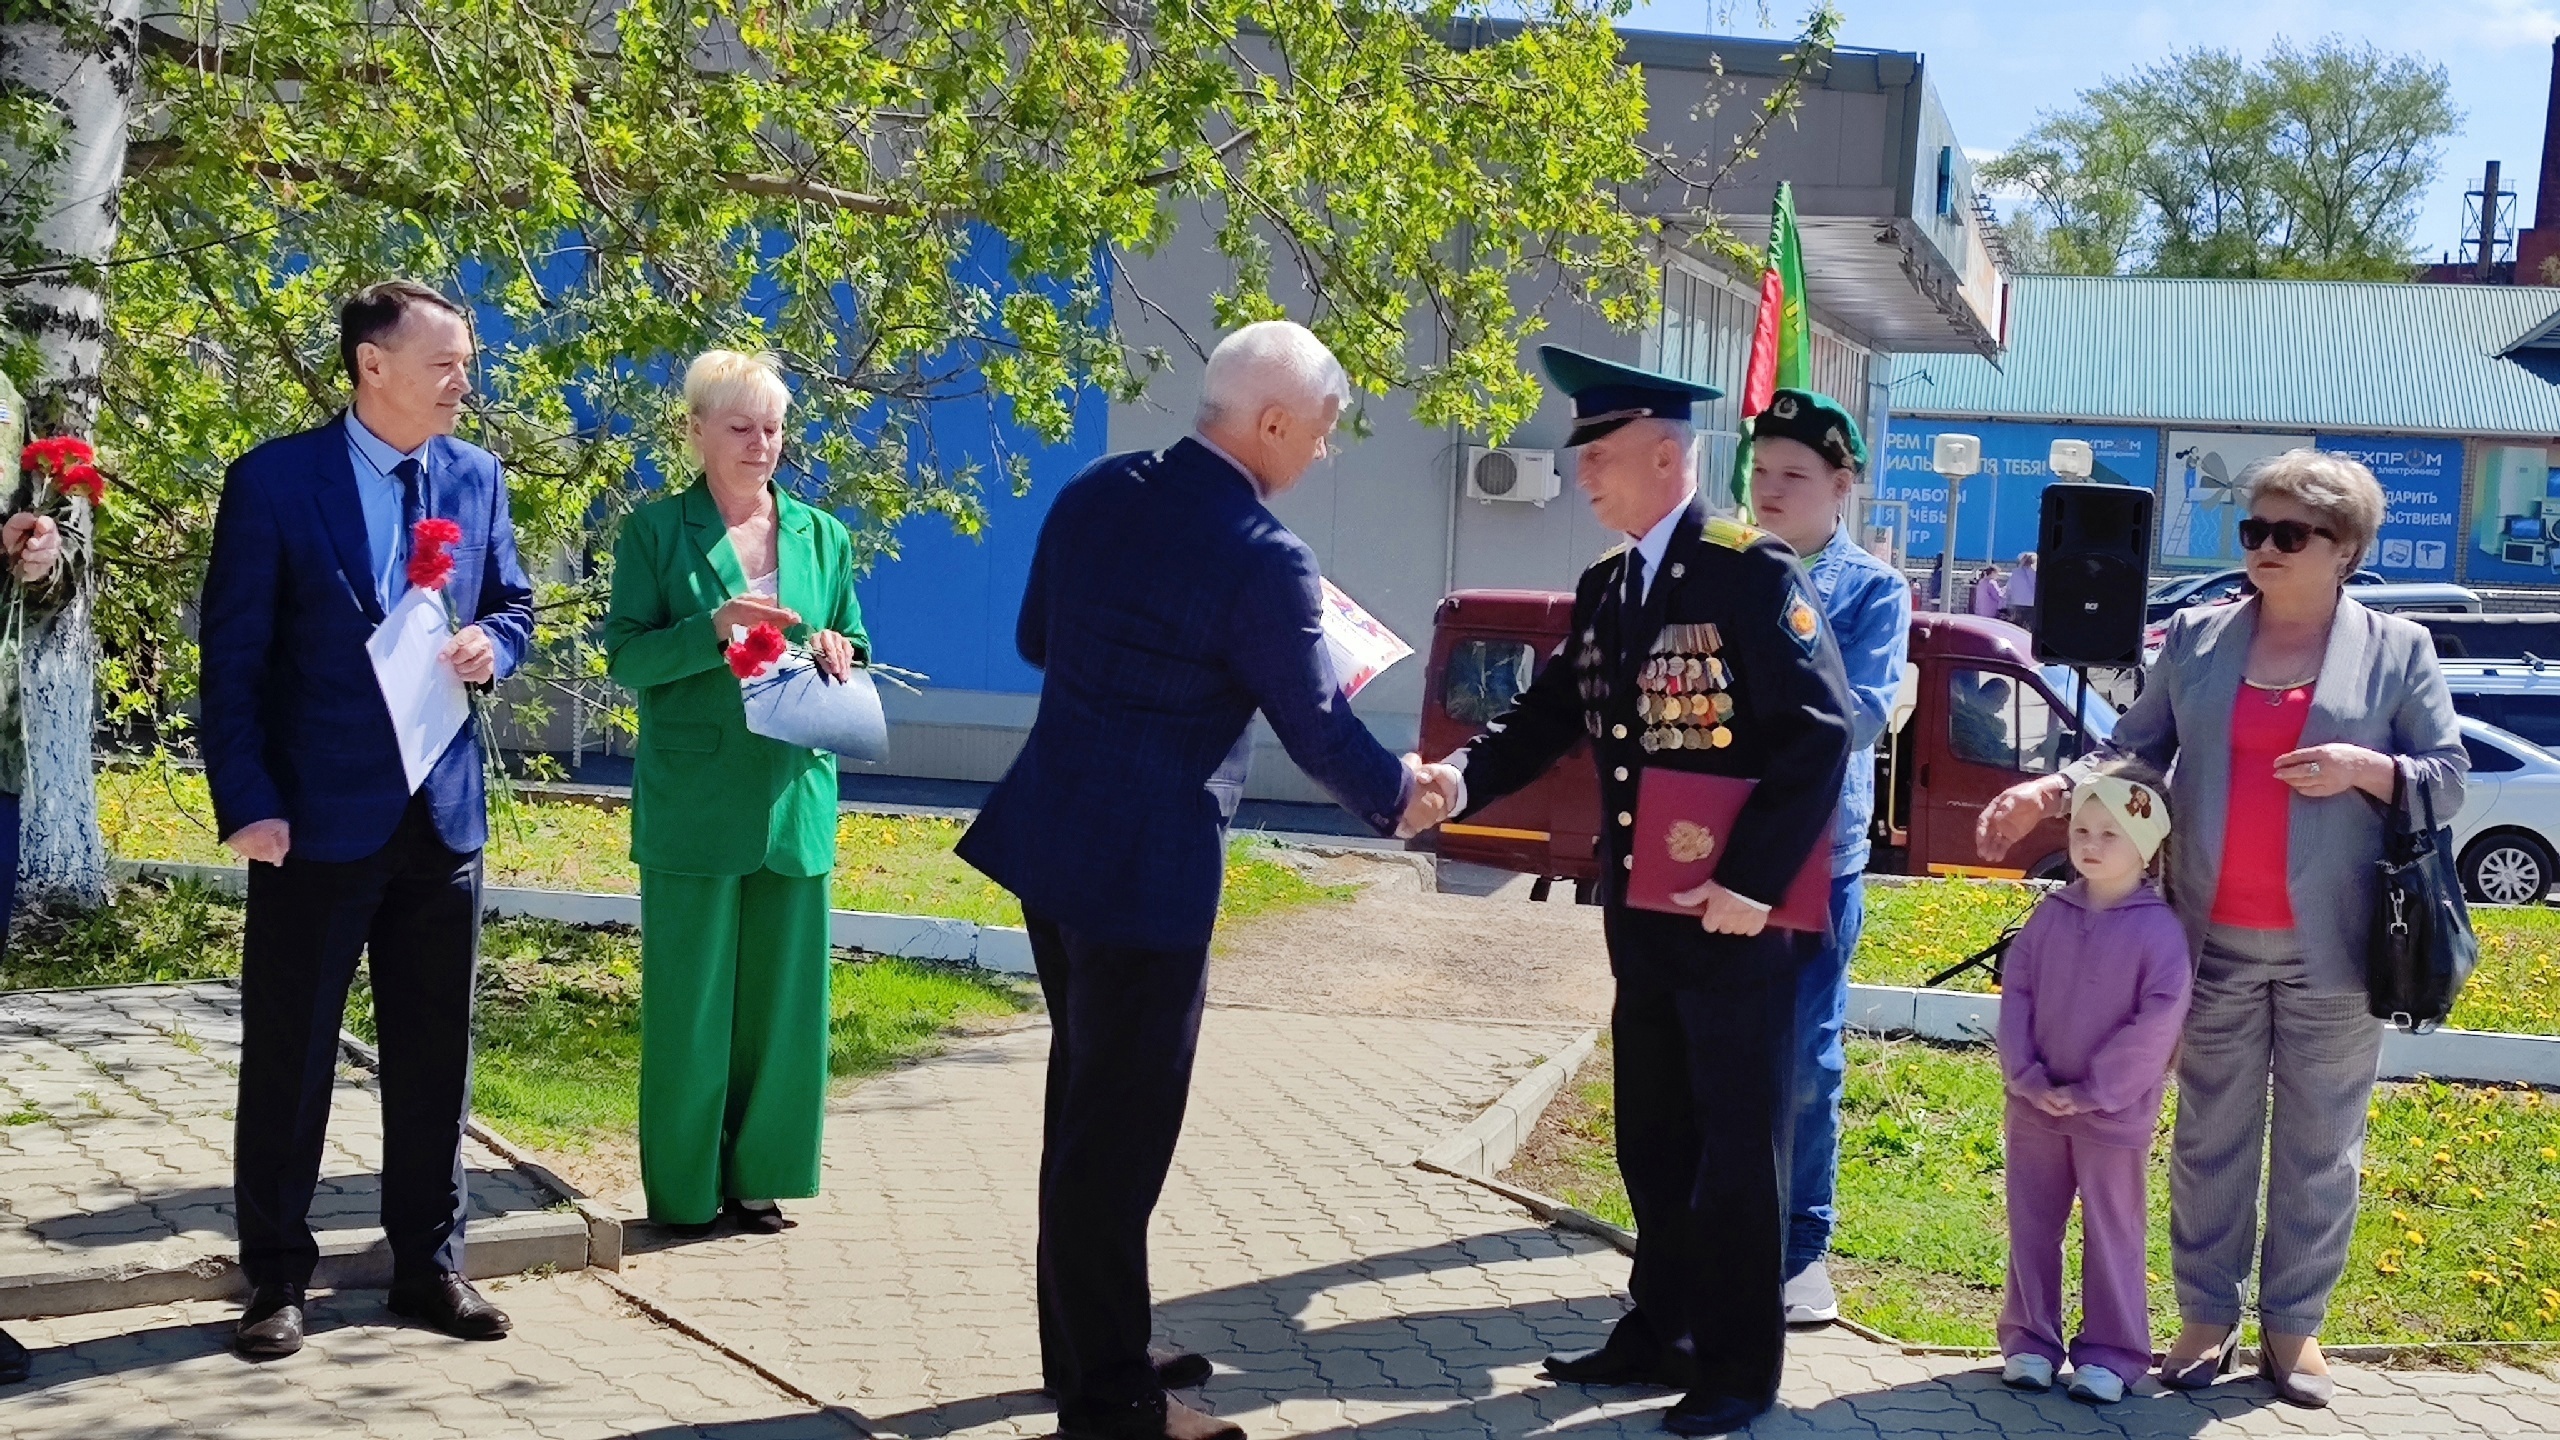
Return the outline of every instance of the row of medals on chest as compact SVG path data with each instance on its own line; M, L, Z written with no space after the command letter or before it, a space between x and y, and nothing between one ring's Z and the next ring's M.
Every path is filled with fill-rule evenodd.
M1718 655L1720 639L1713 623L1666 625L1657 638L1654 651L1637 674L1637 716L1648 726L1638 742L1649 752L1682 749L1722 749L1732 742L1732 733L1727 724L1735 710L1728 667Z

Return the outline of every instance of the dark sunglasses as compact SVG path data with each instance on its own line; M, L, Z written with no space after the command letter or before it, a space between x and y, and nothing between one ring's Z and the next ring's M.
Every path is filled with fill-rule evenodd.
M2300 552L2313 534L2335 541L2337 536L2327 528L2292 519L2271 522L2251 517L2240 520L2236 528L2241 545L2248 550L2257 550L2271 540L2279 552L2289 554Z

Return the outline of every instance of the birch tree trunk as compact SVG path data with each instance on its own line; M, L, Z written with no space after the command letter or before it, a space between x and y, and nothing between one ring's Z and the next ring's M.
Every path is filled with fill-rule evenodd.
M105 336L104 269L115 244L128 128L137 87L140 0L17 0L0 30L0 91L45 100L57 118L49 132L6 148L14 237L24 236L23 263L4 300L7 327L34 345L39 365L26 393L30 435L91 434L98 414ZM26 897L93 905L105 898L106 856L98 821L93 757L96 647L87 576L82 575L67 602L27 628L22 657L23 711L26 721L27 788L22 800L20 886ZM94 563L88 547L66 539L64 563L85 568Z

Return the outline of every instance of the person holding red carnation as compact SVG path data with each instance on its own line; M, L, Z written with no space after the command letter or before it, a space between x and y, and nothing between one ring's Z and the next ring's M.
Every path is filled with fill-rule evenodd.
M688 1234L709 1233L725 1213L744 1230L774 1232L786 1226L777 1201L817 1194L830 1043L830 876L835 862L838 792L835 756L761 737L747 730L740 682L766 669L796 640L831 674L843 679L868 648L854 589L854 546L844 524L776 484L789 391L771 359L715 349L694 360L684 381L690 447L702 465L701 481L633 511L617 535L606 637L610 676L635 692L639 719L631 818L631 858L640 868L643 962L640 1151L649 1218Z
M467 686L502 682L522 664L533 642L532 592L517 555L505 476L495 455L454 438L477 353L465 311L453 300L413 281L386 281L361 288L340 310L340 357L353 394L350 409L316 427L262 444L230 465L220 496L201 608L201 741L219 834L248 864L234 1185L242 1266L253 1290L233 1344L248 1359L275 1359L303 1347L305 1292L320 1257L308 1216L325 1146L343 1006L360 957L367 969L380 1036L383 1119L382 1218L392 1262L390 1311L463 1339L497 1340L512 1321L464 1278L467 1183L460 1147L470 1093L472 1016L486 824L483 726L468 720L414 786L365 644L409 589L422 528L448 556L441 601L458 624L441 657Z

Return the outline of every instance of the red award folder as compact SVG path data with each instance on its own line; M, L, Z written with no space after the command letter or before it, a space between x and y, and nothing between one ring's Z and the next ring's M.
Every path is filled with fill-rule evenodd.
M1633 907L1678 914L1699 915L1701 908L1674 904L1671 898L1712 878L1732 837L1734 820L1757 781L1648 766L1641 778L1632 845L1633 863L1627 879L1627 903ZM1820 934L1828 929L1834 826L1829 824L1769 917L1771 926Z

